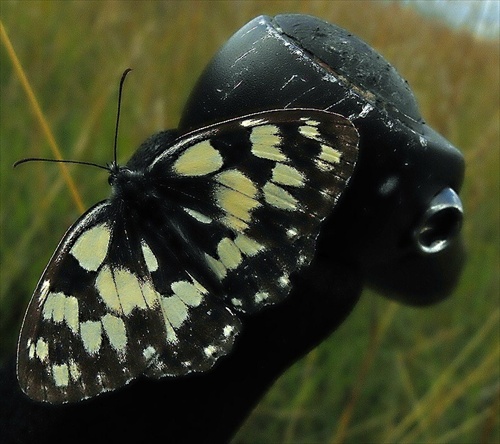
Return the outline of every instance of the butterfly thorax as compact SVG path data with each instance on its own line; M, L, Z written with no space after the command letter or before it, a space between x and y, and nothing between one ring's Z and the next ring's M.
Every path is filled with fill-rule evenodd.
M144 171L132 170L124 166L120 166L116 164L112 164L110 167L110 175L108 181L112 188L111 200L120 200L126 203L132 203L136 204L147 203L151 200L152 194L151 184L148 180Z

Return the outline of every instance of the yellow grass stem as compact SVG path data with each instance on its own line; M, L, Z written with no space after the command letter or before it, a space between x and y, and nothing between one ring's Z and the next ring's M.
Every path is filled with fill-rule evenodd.
M50 128L45 118L31 86L24 71L6 31L2 21L0 19L0 37L6 49L15 71L24 89L36 118L38 121L52 151L56 159L62 159L61 153ZM65 164L60 163L59 166L76 205L81 214L85 211L85 207L78 192L75 184Z

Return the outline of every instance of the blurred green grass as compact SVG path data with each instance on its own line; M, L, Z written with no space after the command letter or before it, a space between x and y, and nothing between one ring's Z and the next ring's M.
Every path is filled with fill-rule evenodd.
M252 414L234 441L238 443L277 442L450 442L500 442L499 410L500 378L499 301L500 184L499 145L499 44L477 40L465 33L453 31L392 4L350 2L310 1L55 2L39 1L0 1L0 16L65 158L105 163L111 160L117 89L120 73L130 65L134 70L125 87L119 143L119 158L123 163L144 138L161 129L175 126L193 83L218 47L236 30L256 15L289 12L312 14L349 29L380 51L406 77L416 94L425 120L464 152L468 166L462 194L466 213L464 232L469 253L468 263L454 296L439 305L423 309L401 306L367 290L354 312L334 335L282 376ZM80 215L56 165L35 164L12 170L13 161L29 156L52 156L2 44L0 64L0 361L13 352L23 312L37 280L65 229ZM108 195L106 172L75 166L70 170L87 207Z

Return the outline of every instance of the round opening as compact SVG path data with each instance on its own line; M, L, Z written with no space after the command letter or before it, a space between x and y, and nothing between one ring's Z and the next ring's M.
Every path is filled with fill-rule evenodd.
M463 213L456 207L444 207L428 215L421 225L417 235L417 241L420 249L426 253L436 253L446 248L454 239L460 231L463 217Z

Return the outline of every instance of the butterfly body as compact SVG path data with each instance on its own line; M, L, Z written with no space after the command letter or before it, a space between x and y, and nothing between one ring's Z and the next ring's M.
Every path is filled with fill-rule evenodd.
M56 403L81 400L119 387L142 374L154 378L206 371L222 356L229 352L240 329L242 314L255 312L286 297L291 289L290 276L312 260L321 222L331 213L353 172L357 155L358 133L349 120L336 114L316 110L292 109L264 112L222 122L185 135L171 143L166 133L160 133L145 142L125 166L109 165L110 198L92 207L68 230L41 277L27 311L18 344L18 377L22 388L32 398Z

